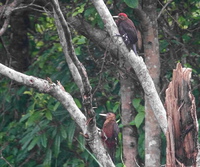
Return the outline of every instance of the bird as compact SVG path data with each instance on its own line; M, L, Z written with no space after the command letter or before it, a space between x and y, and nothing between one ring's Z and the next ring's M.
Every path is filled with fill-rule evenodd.
M123 13L119 13L118 16L113 16L113 18L117 18L117 20L115 21L119 31L120 35L123 39L123 40L130 51L132 49L135 53L136 54L137 54L136 45L136 44L138 41L138 31L135 26L133 22L128 18L127 14Z
M116 121L116 117L114 113L108 112L110 113L104 114L99 114L99 115L106 117L106 119L103 125L103 127L101 133L101 138L103 142L103 144L110 156L113 162L115 162L115 155L118 139L119 128L117 123Z

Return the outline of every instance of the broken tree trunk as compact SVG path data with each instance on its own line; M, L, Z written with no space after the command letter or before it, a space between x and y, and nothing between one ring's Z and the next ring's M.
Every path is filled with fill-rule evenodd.
M190 81L192 69L188 68L183 68L179 62L176 68L173 72L173 78L166 92L166 101L165 103L167 111L168 124L168 128L166 136L167 140L167 148L166 167L177 167L181 166L182 167L189 166L196 167L196 159L198 151L197 145L198 135L198 125L196 113L195 99L191 91Z

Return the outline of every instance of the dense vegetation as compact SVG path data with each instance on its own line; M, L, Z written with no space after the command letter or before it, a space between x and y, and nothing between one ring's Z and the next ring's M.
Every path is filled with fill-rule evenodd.
M49 95L41 93L33 89L18 84L0 75L0 166L4 167L9 166L27 166L31 167L48 166L84 166L91 167L98 166L97 161L85 143L84 138L80 133L79 128L71 118L69 114L60 103ZM0 39L0 62L27 74L46 79L48 76L54 82L58 79L66 89L73 97L78 107L83 111L81 96L78 88L74 82L65 60L57 33L53 18L50 13L40 12L43 9L33 5L34 10L30 8L25 8L26 15L16 15L21 17L27 27L24 29L26 37L20 47L15 47L11 37L14 34L15 24L11 22L9 27L5 33ZM181 62L186 67L192 68L192 89L196 100L197 114L200 119L200 55L199 51L200 37L199 33L200 21L200 6L198 1L190 0L183 1L179 0L175 0L167 6L158 19L158 24L160 51L161 71L161 97L164 103L165 90L172 76L172 71L175 67L177 62ZM116 113L118 123L122 128L120 109L120 86L118 70L124 70L115 65L119 62L106 51L99 47L97 43L84 36L71 26L71 31L76 54L87 70L88 76L93 89L94 103L98 127L102 128L103 120L97 115L103 111ZM103 22L90 2L77 0L73 1L67 1L60 0L67 12L65 17L76 16L82 16L90 25L103 29ZM134 77L134 83L136 87L136 93L132 103L138 113L135 119L130 124L135 125L138 129L138 148L139 158L143 163L144 157L144 107L143 92L136 77ZM140 27L140 22L134 14L133 10L140 2L128 0L121 1L107 0L106 3L109 8L111 13L116 15L120 11L126 12L134 22L139 29ZM18 62L19 60L15 58L14 53L8 50L12 48L16 52L24 48L28 48L25 64ZM119 138L119 146L117 152L117 167L123 166L122 153L121 132ZM166 2L165 0L160 0L157 5L158 14ZM162 146L162 158L164 164L165 162L165 143ZM19 19L12 16L14 20ZM140 51L141 56L144 52Z

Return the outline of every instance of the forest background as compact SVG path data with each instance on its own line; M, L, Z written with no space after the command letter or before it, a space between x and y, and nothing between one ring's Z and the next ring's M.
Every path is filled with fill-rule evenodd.
M104 120L100 117L99 113L115 112L120 129L119 142L116 154L116 166L146 166L159 166L166 163L166 141L165 136L162 132L153 113L149 112L149 108L145 94L136 74L127 61L120 57L120 51L113 43L104 26L104 22L96 10L92 1L70 0L59 0L62 12L68 24L72 42L71 43L75 54L86 70L89 82L92 88L92 106L95 110L97 127L102 128ZM9 166L82 166L99 166L99 160L93 154L75 120L61 103L50 95L31 87L24 86L0 74L0 166L4 167ZM173 71L179 61L184 67L192 68L191 87L195 98L198 123L200 116L200 34L200 5L198 0L168 0L108 0L104 1L112 16L122 12L126 13L142 34L143 46L139 54L145 61L159 93L160 100L165 104L165 92L171 80ZM67 92L72 96L76 105L84 113L85 105L80 88L74 80L74 76L70 70L70 63L66 61L66 53L63 48L62 40L59 36L59 23L55 22L56 18L52 9L52 1L42 0L1 0L0 5L0 23L1 27L0 34L0 62L10 68L30 76L47 80L50 84L59 81ZM152 140L156 143L152 148L149 144ZM149 32L153 33L153 39L149 38ZM154 66L158 67L157 71L151 70ZM128 103L128 111L124 111ZM148 18L146 25L144 18ZM152 44L147 42L152 40Z

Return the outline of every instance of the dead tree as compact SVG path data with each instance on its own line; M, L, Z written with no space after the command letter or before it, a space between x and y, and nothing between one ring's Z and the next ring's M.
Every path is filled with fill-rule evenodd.
M190 83L191 73L192 70L189 68L183 68L179 62L176 68L173 72L173 77L171 82L166 92L166 101L165 103L167 112L168 124L168 128L166 137L167 139L167 148L166 150L167 154L166 167L182 167L189 166L196 167L196 160L198 152L197 144L198 136L198 125L196 112L195 99L191 91L191 87Z

